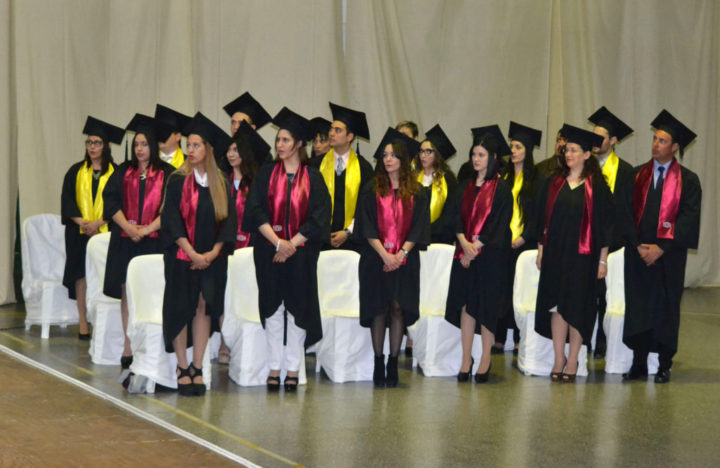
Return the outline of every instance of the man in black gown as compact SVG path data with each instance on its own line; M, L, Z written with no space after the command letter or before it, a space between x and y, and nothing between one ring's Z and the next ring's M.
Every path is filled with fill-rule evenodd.
M678 163L674 156L679 149L681 157L685 148L695 139L696 135L664 109L651 124L655 129L652 146L652 160L635 169L632 204L624 225L626 232L625 263L625 285L626 307L623 341L633 352L633 363L629 372L623 375L624 380L638 380L648 378L647 357L651 350L659 352L659 368L654 380L657 384L669 382L672 359L677 350L680 313L680 303L684 285L687 250L698 247L702 187L696 174Z
M566 139L559 130L556 136L556 140L554 154L548 158L536 164L535 168L547 178L551 177L560 165L559 160L567 140Z

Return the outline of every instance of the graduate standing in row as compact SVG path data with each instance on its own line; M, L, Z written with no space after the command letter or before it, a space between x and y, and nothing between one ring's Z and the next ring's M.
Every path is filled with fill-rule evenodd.
M308 120L284 107L272 120L279 129L275 141L277 158L274 164L266 164L259 170L248 196L242 230L257 236L253 253L258 287L260 319L265 329L268 343L268 364L270 369L266 387L272 391L279 390L281 368L288 371L283 385L286 391L297 390L299 372L305 349L320 340L322 332L317 286L317 263L321 245L330 239L330 198L321 176L316 169L307 165L306 143L314 136Z
M150 117L137 113L125 129L135 133L132 143L131 159L118 166L108 181L104 194L104 219L112 219L111 236L108 249L103 290L105 295L121 300L121 315L123 330L125 335L124 346L120 362L123 369L128 369L132 361L132 351L127 336L128 308L125 284L128 264L135 256L161 253L163 249L159 238L160 222L160 210L167 180L175 168L160 160L158 144L158 140L166 140L173 131L170 127Z
M154 117L156 120L169 127L171 131L165 138L158 141L160 152L160 159L169 164L175 168L179 168L185 162L185 154L183 153L180 145L182 137L182 131L186 125L190 122L191 118L185 115L163 105L157 104Z
M313 129L314 137L312 141L309 164L318 168L322 161L322 159L331 149L329 141L329 133L332 122L329 121L321 117L317 117L310 119L310 123Z
M219 321L223 314L228 261L227 256L233 253L237 234L237 219L229 181L216 162L215 148L227 147L227 135L201 113L197 113L184 130L187 140L187 160L169 179L161 215L161 235L164 243L165 287L163 306L163 332L166 352L175 352L178 364L177 370L178 388L181 395L203 395L206 389L203 379L202 368L203 358L211 332L220 331ZM188 366L186 349L193 346L193 360Z
M657 383L669 383L673 357L677 351L681 299L683 291L688 249L698 248L702 192L698 176L675 160L675 152L682 156L686 147L696 138L696 134L664 109L650 124L655 128L652 145L652 160L636 168L632 196L632 210L625 225L627 230L627 241L625 249L625 290L626 306L623 342L633 350L633 363L629 372L623 375L625 380L647 379L647 357L650 350L659 352L659 368L654 380Z
M398 356L405 328L419 319L419 272L420 264L419 251L425 248L430 241L429 204L426 196L411 169L411 154L417 154L420 145L416 141L389 127L373 157L377 160L374 182L363 192L358 213L358 236L367 242L362 247L358 270L360 283L360 324L370 329L375 358L373 381L376 387L396 387L398 383ZM390 354L385 367L384 348L385 333L389 326Z
M456 221L455 230L457 241L450 279L445 318L448 322L461 329L462 361L457 378L458 382L468 382L473 368L472 348L475 333L480 334L482 341L482 356L474 379L478 383L488 382L491 365L491 350L503 301L503 293L510 252L511 235L510 224L512 213L512 195L509 185L499 176L500 154L511 152L497 124L473 129L473 142L468 155L475 175L461 183L453 204L453 217Z
M245 92L240 96L224 106L223 109L231 119L230 126L230 135L234 136L243 121L250 125L252 129L257 131L268 123L270 123L272 119L270 115L263 107L249 92Z
M90 340L90 333L86 313L86 298L87 284L85 278L85 269L86 249L89 238L96 234L108 231L108 220L104 218L104 207L103 192L115 168L110 147L111 143L120 144L125 133L123 129L88 116L83 132L88 137L85 141L85 155L83 161L72 165L64 177L61 196L61 220L65 227L65 246L66 260L62 284L68 288L69 297L77 302L79 325L78 337L82 340Z

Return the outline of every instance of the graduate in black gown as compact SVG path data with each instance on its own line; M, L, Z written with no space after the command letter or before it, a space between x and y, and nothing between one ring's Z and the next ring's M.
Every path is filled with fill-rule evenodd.
M504 352L507 330L512 329L516 348L519 342L519 330L515 322L513 302L513 291L515 271L517 260L520 254L526 250L537 248L536 231L537 200L539 192L544 185L545 177L535 168L533 155L534 147L540 147L542 132L515 122L510 122L508 134L510 141L511 157L503 178L511 188L513 199L513 210L510 225L512 235L511 251L504 290L504 300L497 328L493 353L500 353Z
M561 167L561 160L564 156L563 155L564 148L567 140L562 133L562 128L557 132L555 141L554 152L550 157L536 164L535 168L547 178L554 176L555 172Z
M509 185L499 175L499 154L510 152L498 125L473 129L473 142L469 152L469 158L475 173L474 177L461 183L452 205L457 243L451 272L445 317L447 321L461 329L462 361L457 378L459 382L468 382L474 362L471 353L475 333L480 334L482 341L482 355L475 378L476 383L488 382L491 365L491 350L503 301L503 289L509 261L511 236L510 221L512 214L512 196Z
M329 142L329 132L332 122L318 116L310 120L315 136L311 142L311 150L309 158L309 164L315 167L319 167L323 157L332 149Z
M79 325L78 337L82 340L90 340L90 333L86 315L86 296L87 284L85 278L85 269L86 249L89 238L96 234L108 231L108 219L104 219L104 190L115 169L110 148L111 143L120 144L125 133L123 129L88 116L83 132L87 137L85 144L86 149L83 161L72 165L64 176L61 197L61 220L65 227L65 246L66 260L62 284L68 288L69 297L77 302Z
M591 149L603 140L599 135L565 124L562 131L567 140L561 169L549 180L539 199L538 228L538 251L537 264L540 274L536 307L535 329L540 335L553 340L554 363L550 379L555 382L574 383L577 372L579 351L583 343L589 345L595 323L597 279L606 277L610 226L608 218L612 212L612 198L596 159L591 153ZM565 345L569 337L569 354L565 359Z
M228 180L217 164L214 148L227 147L227 135L202 114L197 113L183 132L187 137L187 157L183 165L169 177L161 217L161 236L164 245L165 287L163 306L163 330L166 352L175 352L177 359L178 388L181 395L202 395L206 392L202 374L203 358L211 332L220 331L219 321L224 312L224 300L227 277L228 256L234 252L237 229L237 218ZM188 366L186 349L193 346L193 360Z
M430 203L431 243L438 243L453 244L455 240L455 224L450 214L451 210L447 209L450 200L454 199L457 188L457 180L446 162L456 154L456 149L438 123L426 133L426 138L421 143L419 153L414 159L418 182L422 184Z
M225 111L231 119L230 135L234 136L240 127L242 122L246 122L253 130L257 131L267 124L271 122L272 119L270 115L263 107L249 92L246 92L223 107ZM259 161L258 167L263 164L271 162L272 158L269 150L266 154L255 157Z
M626 307L623 340L633 351L633 363L630 371L622 376L627 380L646 379L648 374L647 357L650 351L659 352L659 368L655 378L656 384L669 382L673 356L677 351L681 300L684 284L687 250L698 248L702 192L698 176L675 160L677 150L682 155L686 147L695 139L696 135L664 109L651 124L655 129L652 146L652 160L636 168L634 181L631 212L627 215L625 257L625 291Z
M163 249L159 238L160 222L160 209L165 187L170 175L176 168L162 161L159 156L158 139L167 139L173 130L150 117L137 113L125 129L135 133L132 143L131 159L118 166L108 181L104 194L104 219L112 219L111 237L108 249L103 291L107 296L121 299L121 316L125 340L124 348L120 361L123 369L128 369L132 361L132 353L126 333L128 320L127 297L125 287L127 268L131 259L139 255L162 253Z
M308 120L284 107L272 120L279 128L275 142L277 157L275 163L264 165L259 171L250 189L241 228L255 237L253 253L258 287L260 319L265 330L268 343L268 363L270 370L267 382L268 390L278 390L280 386L280 374L282 367L288 371L283 385L286 391L297 390L299 372L305 348L315 344L322 336L322 331L317 288L317 263L321 245L329 241L330 215L330 198L322 178L316 169L307 165L306 143L313 137Z
M389 127L373 157L377 160L374 182L364 190L358 211L358 234L365 242L362 247L359 265L360 297L360 325L370 328L375 360L373 382L376 387L394 387L398 385L398 357L404 329L419 319L419 251L425 248L430 241L429 201L412 171L410 154L417 154L419 147L418 142ZM386 366L383 352L385 332L389 325L390 353Z

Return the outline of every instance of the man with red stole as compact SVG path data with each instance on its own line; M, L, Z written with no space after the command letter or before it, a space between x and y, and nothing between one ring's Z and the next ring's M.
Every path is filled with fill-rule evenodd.
M672 359L677 350L681 300L684 285L687 250L698 247L702 191L697 175L680 164L674 156L679 149L681 157L686 147L695 139L696 134L664 109L650 125L655 129L652 146L652 160L636 168L632 193L632 205L624 227L626 231L625 262L625 286L626 308L623 341L633 352L633 363L628 373L622 375L625 380L645 380L648 374L647 357L650 351L659 352L659 369L654 379L655 383L669 383Z

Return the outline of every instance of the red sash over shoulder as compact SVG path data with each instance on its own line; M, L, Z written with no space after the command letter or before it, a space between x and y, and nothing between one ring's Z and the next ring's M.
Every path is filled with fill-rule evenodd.
M499 175L491 180L486 180L480 188L477 194L475 194L475 185L474 181L469 181L463 193L461 208L461 215L465 229L464 234L469 243L477 240L491 211L494 198L499 178ZM456 250L453 258L461 259L464 253L460 244L456 243Z
M282 162L278 162L273 169L268 190L268 197L271 227L277 236L282 239L289 240L298 232L300 226L304 224L307 216L310 188L309 176L306 166L301 164L292 182L290 198L290 211L288 219L286 212L288 193L288 179Z
M180 212L185 225L187 237L190 244L194 246L197 209L198 203L198 190L197 185L194 179L194 176L191 172L190 176L185 177L182 192L180 206ZM192 261L182 248L178 248L176 258L180 260Z
M234 174L231 174L230 182L232 187L232 192L235 200L235 204L238 222L238 228L236 238L236 243L235 248L237 249L247 247L250 242L251 234L241 230L241 228L248 192L247 186L245 189L235 190L234 185Z
M578 254L583 255L590 255L592 251L592 230L593 208L593 195L592 176L588 176L585 180L585 190L583 214L580 229L580 235L578 249ZM552 180L549 187L545 210L545 225L543 233L542 244L547 246L547 236L554 206L558 195L560 191L566 182L564 177L557 175Z
M376 203L379 239L385 249L391 254L396 254L401 248L407 239L411 227L414 208L414 196L407 200L403 200L395 195L394 190L386 195L382 196L376 193Z
M674 239L674 230L677 218L682 189L682 177L680 165L674 157L665 175L663 184L657 230L657 239ZM633 189L633 211L636 228L639 224L645 209L648 191L653 181L654 164L652 160L641 168L636 177Z
M162 200L162 191L165 173L161 170L149 167L147 171L143 203L142 220L139 219L139 191L141 171L137 168L130 167L125 173L123 180L123 194L122 192L123 213L130 224L144 226L148 225L158 216ZM157 238L159 234L157 230L148 236L151 238ZM121 237L128 237L128 235L122 230Z

